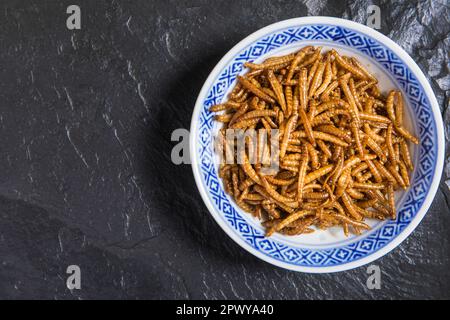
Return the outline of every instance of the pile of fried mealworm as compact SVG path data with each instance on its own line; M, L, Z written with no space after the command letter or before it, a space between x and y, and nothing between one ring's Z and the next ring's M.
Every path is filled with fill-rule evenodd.
M238 79L226 102L211 107L210 111L220 113L215 116L215 120L223 123L222 134L228 129L265 129L268 134L277 128L279 141L279 171L272 175L261 174L266 162L258 157L252 164L250 160L251 147L258 151L270 149L267 140L261 145L246 145L238 162L238 150L233 146L232 151L236 160L233 164L222 162L218 171L226 191L242 209L261 219L268 237L277 231L288 236L314 232L315 228L325 229L334 226L341 226L346 236L351 232L358 234L370 227L364 222L364 218L383 219L396 217L394 191L399 188L406 189L409 185L409 172L414 168L408 148L408 141L417 144L419 140L403 126L404 113L403 100L400 90L393 90L384 96L380 91L377 79L371 74L354 58L339 55L334 49L324 53L320 47L307 46L292 54L269 58L260 64L250 63L244 65L250 70Z

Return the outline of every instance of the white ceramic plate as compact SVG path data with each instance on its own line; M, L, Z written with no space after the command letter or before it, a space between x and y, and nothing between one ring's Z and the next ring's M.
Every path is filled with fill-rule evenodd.
M436 99L429 84L420 69L406 52L385 36L370 28L351 21L328 17L304 17L284 21L270 25L250 35L240 42L225 55L210 74L197 99L191 122L190 150L193 172L200 193L212 216L227 234L242 247L259 258L278 266L296 271L317 273L343 271L366 264L384 255L401 243L417 226L427 211L437 190L443 168L444 150L444 139L442 119ZM407 127L420 138L420 144L411 148L415 166L411 180L411 187L407 190L396 194L398 217L393 221L368 221L372 228L359 236L344 237L341 228L317 231L311 234L292 237L276 234L269 238L264 238L264 230L259 221L241 210L224 191L221 180L217 175L218 159L213 152L212 140L220 125L213 121L213 114L207 110L210 106L224 101L235 83L237 74L244 74L243 63L247 61L261 61L271 56L284 54L298 50L306 45L323 46L323 50L334 48L342 54L356 57L377 77L382 90L400 89L406 101L405 107Z

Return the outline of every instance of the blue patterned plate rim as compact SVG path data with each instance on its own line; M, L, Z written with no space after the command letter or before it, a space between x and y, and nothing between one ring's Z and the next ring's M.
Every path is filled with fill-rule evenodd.
M203 86L196 102L191 122L190 139L190 155L195 180L200 193L210 213L225 232L242 247L259 258L280 267L301 272L319 273L343 271L367 264L381 257L399 245L418 225L430 206L438 187L443 168L444 158L444 136L442 119L437 101L425 76L409 55L398 45L382 34L366 26L347 20L329 17L303 17L282 21L265 27L248 36L231 49L220 61L213 70ZM224 192L217 176L210 144L212 127L212 119L207 107L222 99L227 89L242 70L243 62L256 58L275 48L283 47L284 43L278 37L286 37L290 32L294 41L309 40L330 40L356 49L376 63L380 63L371 50L385 56L388 60L381 63L397 81L397 85L406 91L407 96L415 111L421 142L416 159L420 159L413 174L412 184L406 195L407 199L400 211L397 220L388 222L366 237L360 237L349 244L332 248L322 249L301 248L281 243L277 240L267 239L242 218ZM250 58L251 51L265 40L270 42L265 52L253 54ZM365 40L365 46L359 48L347 39ZM300 31L312 30L313 34L308 35L299 38ZM227 83L219 82L219 76L224 76ZM215 93L220 86L225 86L225 90ZM330 27L334 34L324 34ZM200 133L200 125L206 128ZM233 60L239 68L234 69Z

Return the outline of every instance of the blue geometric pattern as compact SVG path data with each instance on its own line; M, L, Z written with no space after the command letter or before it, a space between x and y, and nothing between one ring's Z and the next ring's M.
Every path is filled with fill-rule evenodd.
M214 81L204 102L198 121L200 125L196 137L199 148L196 154L202 175L202 182L206 188L209 196L221 216L234 231L256 250L268 256L283 262L299 266L317 267L336 266L363 258L381 249L398 236L415 217L422 205L432 182L437 160L437 133L435 120L433 116L429 101L415 76L402 60L382 44L367 36L353 30L331 25L309 25L296 28L291 28L275 32L258 40L237 54ZM221 186L213 160L212 136L213 116L208 110L210 106L221 102L225 94L243 68L243 62L252 61L274 49L299 41L314 39L332 41L355 49L372 58L385 68L403 89L416 116L416 126L420 140L418 160L411 181L411 186L407 191L402 207L398 211L398 218L394 221L388 221L377 230L364 238L332 249L318 249L294 247L269 238L265 238L262 232L249 225L236 209L234 203L229 200Z

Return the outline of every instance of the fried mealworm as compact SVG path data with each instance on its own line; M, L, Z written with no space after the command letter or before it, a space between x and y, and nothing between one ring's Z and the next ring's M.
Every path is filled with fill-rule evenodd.
M258 97L270 103L274 103L275 102L273 98L268 95L263 91L259 89L247 79L241 76L238 76L238 79L243 86L248 90L250 91Z
M299 73L299 86L298 84L299 92L299 100L300 106L299 104L300 109L306 110L307 106L307 101L308 97L307 96L308 92L307 75L307 70L306 68L302 68Z
M292 61L288 72L286 76L286 82L290 82L294 74L295 70L297 66L303 59L306 55L309 50L313 48L310 46L302 48L298 53L297 53Z

